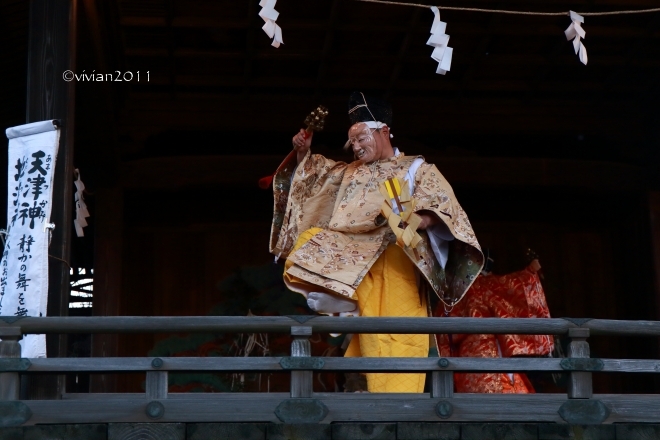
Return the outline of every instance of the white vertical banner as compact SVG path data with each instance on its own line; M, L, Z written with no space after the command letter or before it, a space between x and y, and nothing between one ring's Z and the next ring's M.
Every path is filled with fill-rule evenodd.
M6 134L9 140L7 227L7 237L0 265L0 316L30 316L35 317L46 316L48 292L48 270L49 222L52 205L53 179L60 134L60 130L54 125L54 121L48 120L14 127L6 129ZM22 348L22 357L31 358L46 357L46 346L45 335L27 335L20 341Z

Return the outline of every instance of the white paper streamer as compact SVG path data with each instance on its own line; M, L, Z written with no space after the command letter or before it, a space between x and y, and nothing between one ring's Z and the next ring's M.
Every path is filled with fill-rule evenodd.
M275 22L280 14L274 8L277 0L261 0L259 4L262 9L259 13L259 15L265 22L262 28L269 37L269 38L273 38L272 46L278 48L283 42L281 29Z
M74 196L76 209L76 217L74 220L74 226L78 237L83 237L84 235L83 228L87 226L86 218L91 216L84 201L83 193L85 186L81 179L79 169L75 168L75 174L77 175L77 179L74 183L76 187L76 192Z
M572 22L565 31L565 33L567 40L573 39L573 44L575 52L578 55L581 62L586 65L588 61L586 48L580 40L585 38L586 33L580 24L584 22L584 18L573 11L570 11L570 15Z
M426 44L434 47L431 57L439 63L436 73L444 75L450 70L453 51L452 47L447 47L448 43L449 37L445 32L447 23L440 21L440 13L438 8L432 5L431 9L434 13L435 16L431 30L431 35Z
M48 295L48 252L49 236L51 225L49 221L52 206L53 182L60 132L50 120L8 128L6 132L9 139L8 154L9 159L8 170L7 238L0 265L0 316L46 316ZM20 342L22 349L21 357L28 358L46 357L45 335L26 335Z

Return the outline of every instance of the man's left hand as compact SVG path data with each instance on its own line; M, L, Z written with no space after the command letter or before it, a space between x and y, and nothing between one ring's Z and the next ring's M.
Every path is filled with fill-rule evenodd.
M440 222L441 221L437 215L431 211L422 210L422 211L415 212L422 220L417 229L420 230L424 230Z

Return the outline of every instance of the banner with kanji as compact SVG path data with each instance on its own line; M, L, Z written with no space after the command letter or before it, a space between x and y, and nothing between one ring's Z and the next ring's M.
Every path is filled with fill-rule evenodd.
M9 140L8 153L8 193L7 216L7 236L0 266L0 316L30 316L35 317L46 316L48 292L48 253L54 170L59 141L60 130L49 120L8 128L6 133ZM26 358L46 357L45 335L27 335L21 340L22 356Z

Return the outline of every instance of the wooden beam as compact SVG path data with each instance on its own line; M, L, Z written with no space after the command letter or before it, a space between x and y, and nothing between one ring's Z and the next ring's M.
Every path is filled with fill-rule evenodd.
M252 76L252 62L255 52L255 41L256 37L255 26L257 21L256 2L252 1L248 3L248 15L246 19L247 27L247 34L245 52L244 56L245 60L243 75L243 81L245 85L244 95L249 93L249 89L248 85Z
M94 280L93 315L98 317L105 316L116 316L120 314L122 285L123 240L123 189L116 185L108 187L101 187L97 189L95 194L96 208L96 228L94 256L95 265ZM92 356L99 358L114 357L118 355L118 335L106 334L92 334ZM116 392L116 376L109 374L103 375L94 375L90 377L90 392Z
M105 51L104 44L104 40L102 34L102 26L100 22L98 11L95 0L83 0L83 10L85 14L85 18L88 24L89 31L92 37L92 44L94 48L94 58L97 66L100 72L109 72L104 55ZM108 87L105 83L104 86Z
M63 124L55 172L51 220L56 225L48 253L56 258L49 258L49 287L47 312L49 316L67 316L68 304L70 289L69 276L69 265L73 224L73 162L75 119L75 81L67 82L62 80L62 72L68 69L76 71L76 52L78 0L35 0L30 3L27 104L26 123L49 119L60 119ZM56 381L49 377L30 383L30 395L36 398L54 398L64 393L65 381L63 376L58 376ZM47 339L47 356L65 357L67 353L66 336L51 335Z
M262 60L310 60L315 61L323 59L323 52L311 50L298 50L292 49L285 51L268 50L263 52L255 52L249 57L246 52L183 48L174 50L173 56L177 58L203 58L211 61L244 60L251 58ZM333 55L333 63L349 62L363 60L382 62L398 62L404 56L406 63L415 64L426 64L423 68L433 72L433 62L429 55L406 55L403 45L405 38L396 56L377 52L353 51L345 51ZM500 53L488 55L488 65L505 66L515 64L532 63L541 66L575 66L574 59L564 57L553 59L545 55L522 53ZM125 56L135 58L164 58L168 56L168 49L151 47L147 48L134 47L125 50ZM599 66L619 66L626 62L627 57L619 55L605 55L597 57ZM461 59L464 63L477 64L484 60L484 51L478 50L470 54L464 54ZM635 62L635 66L648 67L660 66L660 60L648 58L641 58ZM563 44L556 47L565 49Z
M18 372L4 372L0 374L0 399L3 401L12 401L20 399L20 378ZM2 335L2 339L0 342L0 359L4 361L10 359L14 361L21 358L21 348L19 341L23 336L17 331L12 337L8 334Z
M114 83L96 84L84 83L78 85L80 94L78 101L79 107L78 122L82 128L79 132L78 147L82 152L78 164L84 177L93 174L93 184L88 187L94 194L94 208L92 220L94 224L94 292L92 313L96 316L118 315L121 286L123 190L118 187L119 163L115 110L119 101ZM91 51L79 54L81 59L93 60L95 71L108 72L110 65L121 69L121 59L115 52L113 30L117 17L110 9L112 5L99 3L94 0L85 0L82 4L86 27L81 28L81 38L92 38ZM92 336L91 351L94 357L117 356L117 335L97 334ZM90 390L98 392L110 392L115 390L112 376L94 375L90 377Z
M653 191L649 193L649 205L651 238L652 238L653 265L655 277L656 307L656 319L660 319L660 191Z
M291 326L291 332L292 340L290 352L292 358L311 357L311 344L309 339L312 335L312 326ZM290 396L293 398L310 398L313 393L313 371L309 370L301 371L297 370L291 372Z
M321 95L328 68L330 61L331 50L334 37L336 31L337 21L342 0L333 0L330 15L328 19L324 44L320 59L321 60L318 71L314 95L315 99L319 99Z
M622 61L603 82L604 88L608 88L619 81L624 72L632 67L633 63L636 59L645 59L644 52L646 48L655 45L653 38L660 26L660 14L651 14L648 20L646 27L642 29L633 43L629 44L625 57ZM602 97L606 99L606 95Z
M568 318L441 318L380 318L364 317L354 318L315 316L304 322L312 327L315 333L345 333L434 334L455 333L478 334L547 334L564 335L572 328L589 329L591 335L647 336L660 337L660 321L589 319L579 326ZM115 316L111 317L25 317L20 320L20 328L13 322L0 321L0 330L19 329L24 334L61 333L176 333L184 332L199 333L288 333L298 321L289 316L205 316L183 317L161 316L154 317L134 316Z
M468 89L477 71L488 56L488 51L492 40L494 36L493 29L501 23L503 16L500 14L492 14L485 28L487 34L483 36L471 56L470 64L463 75L460 80L460 85L458 90L458 94L462 102L463 97L463 92ZM503 5L499 2L495 7L495 9L502 9Z
M21 372L27 374L50 372L115 372L119 373L136 372L213 372L259 372L270 371L275 372L292 371L282 367L282 362L291 361L297 347L292 347L291 357L186 357L141 358L127 357L85 358L48 358L30 359L29 369ZM568 372L562 366L562 358L469 358L465 357L443 358L447 362L447 366L438 365L439 358L419 358L315 357L311 360L320 363L321 367L303 367L313 371L408 372L435 372L442 373L465 372ZM597 359L603 363L599 373L656 373L658 361L653 359ZM157 358L163 365L155 368L153 363ZM306 371L300 369L294 371Z
M559 414L559 408L569 400L563 394L456 394L451 398L430 398L428 394L386 393L379 394L359 393L328 393L312 395L329 410L322 423L342 421L360 422L441 421L436 409L438 403L450 403L452 411L443 421L452 422L536 422L565 423ZM267 422L282 423L275 414L279 404L290 400L285 393L207 393L192 393L179 396L170 395L168 399L160 401L163 411L157 422ZM29 408L31 415L26 424L56 424L124 422L152 422L145 410L148 402L144 395L102 399L33 400L17 401ZM639 422L660 423L660 397L650 394L646 395L632 394L623 395L595 394L592 399L599 401L611 411L603 423Z
M174 15L174 6L173 4L174 0L166 0L166 7L167 11L166 22L167 33L166 42L168 58L168 73L171 99L174 99L176 92L176 60L174 56L174 45L175 47L173 24L172 26Z
M450 35L479 36L484 36L489 33L505 36L558 36L558 29L556 25L537 19L532 23L521 17L521 26L495 25L487 32L482 26L468 20L462 21L452 21L452 29ZM175 17L172 21L172 26L176 28L238 29L246 29L249 25L250 16L244 20L225 20L212 17ZM363 22L357 23L338 23L336 30L341 32L372 31L394 33L406 33L409 25L403 24L377 23ZM596 23L587 25L590 37L594 36L614 38L627 38L639 36L641 31L638 27L624 25L615 27ZM120 23L123 28L162 28L167 27L167 19L163 17L135 16L122 16ZM327 20L314 20L311 16L309 20L299 21L287 21L284 30L310 30L317 31L326 29ZM416 34L428 34L430 27L421 25L412 30ZM653 38L660 37L660 31L656 29L649 37Z
M528 103L536 97L535 94L541 86L546 84L545 80L552 68L557 63L559 63L560 55L565 49L565 45L566 41L558 41L552 48L544 61L534 60L534 61L538 66L536 70L528 84L528 89L523 102Z
M396 60L390 75L389 81L384 96L385 99L389 99L393 92L394 88L402 69L414 31L417 27L418 22L421 15L421 9L415 9L415 10L409 23L408 29L397 54Z
M244 87L248 85L252 88L263 88L273 92L279 89L315 89L317 82L312 78L294 78L284 75L268 78L254 78L247 81L245 77L235 76L227 76L178 74L174 81L178 86L187 87ZM490 80L470 81L468 90L475 91L514 92L526 93L531 90L529 84L515 79ZM379 78L360 78L340 77L324 83L324 88L329 89L365 88L374 89L387 89L389 79ZM536 89L539 93L546 92L561 92L565 93L578 92L605 92L601 84L580 82L568 83L561 81L545 81ZM447 82L431 80L398 80L397 88L408 91L436 92L441 91L457 91L459 86L456 82ZM170 78L162 76L155 76L152 71L151 80L147 83L136 83L135 88L141 91L155 89L159 86L170 85ZM646 85L637 83L629 83L607 91L614 96L618 93L644 92Z

